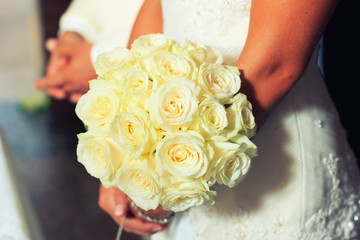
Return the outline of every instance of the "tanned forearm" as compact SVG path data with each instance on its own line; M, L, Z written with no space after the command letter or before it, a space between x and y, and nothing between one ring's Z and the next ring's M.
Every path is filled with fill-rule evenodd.
M286 93L300 77L306 67L311 55L337 4L338 0L281 0L277 1L271 0L253 0L251 9L249 30L246 42L242 52L238 60L235 64L241 71L243 80L242 89L248 96L254 107L254 113L259 125L263 123L268 113L272 108ZM130 48L132 42L140 36L146 34L162 32L161 0L145 0L145 1L136 21L128 45Z
M306 67L310 57L319 39L337 4L337 0L283 0L279 1L267 0L253 0L251 10L249 30L247 40L242 53L235 65L242 71L243 89L249 97L254 106L254 113L259 125L265 120L266 116L270 110L284 95L299 78Z
M161 8L161 0L145 0L141 9L140 10L131 33L128 45L129 49L132 43L132 42L142 35L144 35L154 33L162 33L163 31L162 11Z

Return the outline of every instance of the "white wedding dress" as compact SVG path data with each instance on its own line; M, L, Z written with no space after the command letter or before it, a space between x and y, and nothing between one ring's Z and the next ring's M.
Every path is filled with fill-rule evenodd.
M253 140L258 145L259 157L253 159L252 168L247 176L237 187L230 189L221 185L214 187L218 194L215 206L194 207L183 213L178 213L168 229L152 236L152 239L201 240L262 239L311 239L315 240L326 239L360 239L360 195L358 167L355 159L345 140L345 133L339 122L339 118L324 84L317 66L317 52L316 50L304 75L277 106ZM177 40L186 38L216 47L223 53L226 64L233 64L241 52L247 34L251 4L251 0L163 0L164 33Z

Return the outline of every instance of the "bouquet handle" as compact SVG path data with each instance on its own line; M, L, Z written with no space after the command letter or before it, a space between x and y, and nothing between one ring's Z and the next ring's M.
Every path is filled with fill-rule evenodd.
M116 237L116 239L114 240L120 240L122 234L124 223L126 217L125 213L122 217L121 222L119 226L118 231Z

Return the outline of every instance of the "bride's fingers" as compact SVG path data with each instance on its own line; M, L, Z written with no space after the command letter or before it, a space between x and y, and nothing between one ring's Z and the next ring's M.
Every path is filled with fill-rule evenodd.
M125 231L129 233L135 234L141 236L150 236L155 233L157 232L150 233L152 232L145 232L137 230L130 229L126 228L124 228L124 232Z
M137 218L133 218L135 217L131 218L127 218L125 221L124 226L124 230L128 232L131 232L140 235L151 235L162 230L166 228L166 226L154 223L146 222L143 221Z
M122 216L127 213L128 203L127 197L122 191L115 187L107 188L101 185L99 191L99 197L98 202L99 206L113 218L116 223L121 224Z
M123 215L127 214L128 206L128 200L127 195L122 192L122 191L115 187L111 188L111 189L113 192L113 201L114 205L110 207L112 207L112 215L116 217L116 219L120 218L120 220L122 219ZM117 221L119 224L121 221L120 222Z
M116 223L121 224L124 214L126 214L126 218L124 222L124 230L133 233L140 235L150 235L162 230L167 227L159 224L147 222L132 216L128 216L128 203L129 199L122 191L115 187L107 188L101 185L99 191L99 198L98 202L99 206L113 218Z

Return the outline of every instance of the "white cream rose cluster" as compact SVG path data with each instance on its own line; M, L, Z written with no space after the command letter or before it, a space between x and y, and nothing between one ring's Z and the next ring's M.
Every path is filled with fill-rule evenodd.
M215 184L223 184L231 188L235 186L245 177L251 166L251 159L257 155L257 147L249 139L255 135L256 127L251 105L244 94L240 92L241 85L240 72L236 67L224 65L222 57L218 50L187 40L178 43L163 34L149 34L141 37L134 41L130 49L118 48L99 56L94 65L98 78L90 82L90 90L82 96L76 107L76 113L87 128L87 132L78 134L79 141L77 150L78 160L92 176L97 178L107 187L116 186L126 193L138 206L146 210L154 209L159 205L168 210L180 211L203 204L214 204L217 193L211 188Z

